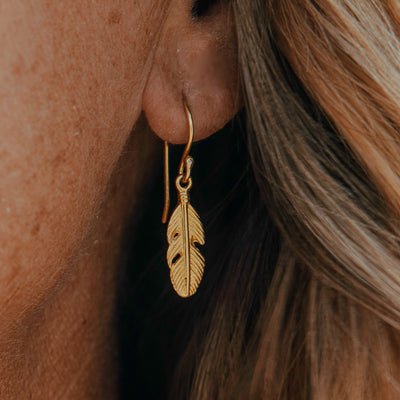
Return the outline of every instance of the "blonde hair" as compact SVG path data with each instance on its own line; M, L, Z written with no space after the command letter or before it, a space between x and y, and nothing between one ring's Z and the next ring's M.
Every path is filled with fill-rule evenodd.
M230 275L225 277L224 289L210 303L205 323L195 333L177 371L174 398L185 398L189 386L191 399L300 399L383 400L400 398L400 226L400 45L399 6L396 1L320 0L234 0L233 5L237 28L239 56L246 110L248 148L257 185L254 191L258 203L248 210L248 239L237 236L238 251L227 264L231 266ZM202 355L193 358L200 347ZM259 282L264 273L270 277Z

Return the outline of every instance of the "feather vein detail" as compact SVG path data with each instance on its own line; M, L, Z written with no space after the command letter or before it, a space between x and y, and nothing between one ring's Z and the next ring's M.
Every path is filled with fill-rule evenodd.
M194 294L197 290L203 276L205 261L196 244L204 245L204 231L199 217L197 213L186 198L181 197L180 201L171 216L167 230L167 237L169 245L167 253L167 260L170 270L170 275L171 281L176 292L182 297L188 297Z

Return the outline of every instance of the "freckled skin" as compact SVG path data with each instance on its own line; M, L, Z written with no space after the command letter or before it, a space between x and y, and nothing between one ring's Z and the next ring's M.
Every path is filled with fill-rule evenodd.
M125 213L130 210L139 186L138 161L145 162L136 152L134 161L123 158L129 167L119 164L121 173L114 173L131 131L141 112L141 96L150 69L154 49L166 2L143 0L101 0L88 2L3 0L0 7L0 319L0 399L28 398L109 399L115 391L111 360L101 351L104 339L97 334L96 326L106 330L112 319L112 292L103 285L113 284L117 251ZM133 148L140 147L145 138L142 133L135 136ZM103 239L102 232L109 232L109 239ZM109 191L119 181L118 190ZM91 302L84 303L89 292Z
M28 279L35 278L30 284L47 286L54 284L46 277L41 278L36 270L42 270L41 266L59 266L61 273L66 261L76 253L77 247L86 233L120 153L141 110L140 97L144 78L148 72L147 61L151 55L152 42L141 33L139 15L148 13L148 24L157 22L157 14L144 2L123 2L125 21L120 11L114 10L112 1L86 4L84 10L67 2L37 1L33 7L30 2L6 2L1 5L0 22L0 46L2 50L0 61L0 126L1 130L0 241L0 283L6 282L9 269L19 270ZM135 28L125 30L125 36L114 33L115 24L130 25ZM9 297L14 282L10 283L0 291L0 300ZM52 252L42 250L44 242Z

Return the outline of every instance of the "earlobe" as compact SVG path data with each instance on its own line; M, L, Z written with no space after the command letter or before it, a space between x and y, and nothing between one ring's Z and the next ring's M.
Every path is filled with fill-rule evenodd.
M232 20L226 7L215 7L212 14L204 18L193 18L190 10L179 7L180 0L171 2L170 11L165 22L156 51L151 71L143 95L143 108L151 128L161 138L171 143L184 143L187 136L186 116L183 106L183 98L188 104L192 112L195 126L195 140L203 139L222 128L237 112L241 105L239 93L239 82L237 68L237 58L235 34Z

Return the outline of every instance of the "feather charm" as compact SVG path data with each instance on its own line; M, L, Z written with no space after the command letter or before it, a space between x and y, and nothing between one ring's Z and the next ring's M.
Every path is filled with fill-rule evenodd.
M176 186L178 190L179 202L172 214L167 229L167 237L169 246L167 253L167 260L170 270L170 275L171 281L176 292L182 297L188 297L194 294L197 290L202 278L204 269L205 261L196 244L204 245L204 233L201 221L197 213L191 205L189 201L189 192L192 182L190 177L186 186L182 186L181 183L183 176L179 175L176 181Z

